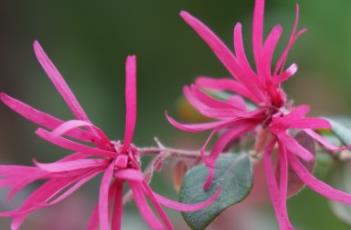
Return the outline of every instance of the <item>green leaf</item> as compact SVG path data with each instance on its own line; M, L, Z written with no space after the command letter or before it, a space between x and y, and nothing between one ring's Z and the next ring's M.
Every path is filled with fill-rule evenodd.
M217 216L227 208L243 200L249 193L252 187L253 178L252 165L251 161L247 153L242 153L240 154L224 154L217 160L216 167L216 173L211 187L206 191L203 190L203 184L207 177L207 170L206 166L202 164L190 169L184 177L180 192L180 201L186 203L196 203L207 199L216 192L219 187L223 190L218 198L212 205L205 209L196 212L186 213L182 213L184 219L192 229L197 230L205 229Z
M329 182L332 186L337 188L345 192L350 193L351 193L351 163L347 162L348 163L340 163L336 165L334 169L330 179ZM341 220L347 224L351 226L351 207L347 205L337 202L329 201L329 203L334 214Z
M343 143L347 145L351 144L351 119L349 119L340 117L338 118L327 118L331 124L332 126L332 130L333 134L337 136Z

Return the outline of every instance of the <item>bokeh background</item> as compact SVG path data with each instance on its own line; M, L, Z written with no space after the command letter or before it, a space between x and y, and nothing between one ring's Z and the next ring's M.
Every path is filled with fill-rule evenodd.
M203 20L221 36L228 44L232 44L232 27L237 20L243 22L245 37L249 42L253 0L179 0L175 1L155 0L146 1L138 0L71 1L67 0L56 1L38 0L25 1L13 0L1 0L0 5L0 89L37 107L63 118L70 119L71 115L35 59L32 50L32 42L38 39L64 75L69 84L94 122L106 131L109 136L117 139L122 136L124 120L124 60L127 54L138 54L138 122L135 141L139 146L153 145L153 137L157 136L167 145L197 149L204 138L181 133L170 126L163 117L164 110L168 110L176 116L186 118L187 111L180 102L181 86L190 83L196 75L204 74L216 76L228 75L225 70L206 46L185 24L177 14L184 8ZM309 29L290 54L290 60L299 63L300 72L286 84L285 88L296 102L311 104L315 115L351 114L351 98L349 93L351 84L351 0L309 0L299 2L301 6L301 24ZM35 127L0 104L0 163L31 164L32 157L44 161L53 161L66 152L50 145L34 136ZM30 216L23 229L79 230L84 228L91 210L96 202L98 181L94 181L63 203ZM307 189L289 201L290 217L299 229L310 230L351 229L333 215L326 200ZM228 210L211 229L232 229L236 230L277 229L272 209L269 202L260 202L256 206L251 204L242 207L243 212ZM295 0L267 0L266 30L276 23L284 24L286 42L294 17ZM170 170L164 170L153 183L156 190L176 199L176 194L170 180ZM127 208L124 220L124 229L147 229L131 203ZM170 212L178 229L188 229L178 213ZM6 202L5 192L1 191L1 209L14 207ZM9 229L9 220L0 220L0 229ZM14 201L16 205L33 188L29 188ZM243 220L252 225L244 225ZM175 162L169 161L171 167Z

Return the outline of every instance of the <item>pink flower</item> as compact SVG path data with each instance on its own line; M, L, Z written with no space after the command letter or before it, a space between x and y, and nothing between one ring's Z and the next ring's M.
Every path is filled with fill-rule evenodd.
M40 163L34 160L35 167L11 165L0 165L0 186L10 189L9 198L13 197L16 193L35 181L44 180L43 184L27 197L21 206L15 210L0 212L0 216L12 218L11 230L17 230L29 214L39 209L50 206L62 201L99 174L103 173L99 194L99 201L91 217L88 228L92 230L100 227L101 230L116 229L121 229L123 187L126 182L132 191L134 200L142 216L151 229L160 230L173 229L172 224L160 205L182 211L195 211L207 207L216 199L219 193L215 193L210 199L196 204L184 204L170 200L158 194L152 190L146 181L140 167L140 158L138 148L132 144L132 140L136 122L136 56L128 56L126 63L126 85L125 89L126 107L126 119L124 137L123 141L112 141L97 127L92 123L57 69L48 57L38 42L34 42L34 50L38 60L54 85L65 101L67 105L74 115L74 120L64 121L34 108L1 92L1 101L10 108L27 119L41 126L36 132L39 137L57 146L75 152L58 161L51 163ZM146 200L149 199L159 217L157 217Z
M214 121L204 123L190 124L179 123L167 114L166 115L170 123L177 128L187 132L197 133L210 130L211 133L202 150L204 162L209 168L208 178L203 187L208 189L214 176L215 161L228 145L249 132L257 132L256 150L259 154L263 152L265 168L269 190L281 229L294 229L289 221L286 209L287 189L287 175L289 166L307 186L330 199L349 204L351 200L351 196L336 190L318 180L306 169L301 160L310 161L315 158L309 151L299 144L292 134L293 129L301 130L332 152L338 151L342 148L331 145L313 129L331 129L329 122L321 118L305 118L310 108L305 105L294 107L288 101L281 84L297 73L297 65L293 64L286 68L286 64L288 53L297 39L306 29L298 30L299 12L299 6L296 7L296 19L288 43L274 66L272 62L275 49L282 34L282 25L275 25L265 40L263 37L264 11L265 0L256 0L255 5L252 32L252 46L255 68L252 68L245 51L241 23L237 23L234 28L234 51L228 48L207 26L184 10L180 14L185 21L201 38L210 48L230 74L232 78L214 78L202 76L198 77L193 85L183 87L184 95L188 100L199 112ZM272 150L277 144L279 151L278 155L280 180L278 184L274 174L271 160ZM220 134L209 155L204 155L204 149L215 134ZM221 99L213 96L212 91L231 94L227 99ZM252 109L247 106L247 101L254 105Z

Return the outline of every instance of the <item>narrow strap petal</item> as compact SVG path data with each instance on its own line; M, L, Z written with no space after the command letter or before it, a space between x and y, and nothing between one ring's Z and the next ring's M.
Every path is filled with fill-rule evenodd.
M282 33L283 30L281 25L278 25L274 26L267 38L264 44L262 54L261 62L260 62L262 66L260 68L262 71L263 76L264 76L266 81L270 81L271 79L270 78L272 75L271 71L273 55L277 45L281 37Z
M254 75L255 75L254 71L253 71L251 66L247 58L247 56L246 54L243 40L242 25L241 23L236 23L235 28L234 26L233 38L234 42L235 53L237 57L238 61L249 74Z
M234 141L250 130L252 130L256 125L255 123L245 120L241 120L243 121L236 122L234 127L230 129L219 138L214 145L214 146L211 151L209 156L207 158L205 163L207 163L208 169L208 176L206 181L204 184L204 188L207 189L209 188L215 175L215 163L220 154L222 153L225 148L230 142Z
M91 215L86 229L89 230L97 230L97 229L99 225L99 202L95 207Z
M184 212L193 212L198 211L202 209L204 209L208 207L215 202L221 193L220 187L217 191L206 200L197 203L187 204L172 200L159 194L155 192L153 192L154 195L159 203L165 206L165 207Z
M128 183L132 191L134 200L140 214L152 230L168 230L157 218L154 214L152 209L150 207L145 198L140 182L136 182L128 181Z
M284 198L286 198L286 195L282 195L280 190L279 190L273 168L272 163L271 157L273 148L276 142L272 140L268 145L265 150L264 155L264 171L265 169L267 187L269 192L270 197L272 201L273 207L278 220L279 225L281 230L293 230L293 228L291 224L287 213L286 206ZM284 189L283 193L284 191L285 193L285 187ZM283 176L285 175L280 175Z
M237 61L235 56L219 38L205 25L200 21L185 11L182 11L180 14L185 21L207 44L218 58L223 64L233 77L243 84L257 99L261 99L263 94L258 90L257 85L257 79L252 76L245 74Z
M283 82L287 81L288 80L297 73L298 69L298 65L295 63L292 64L283 72L279 75L279 77L274 78L274 80L275 84L279 85L280 84Z
M60 202L68 197L78 190L80 188L89 181L91 180L100 173L101 169L100 171L95 172L90 175L88 175L84 178L81 179L76 183L68 189L65 192L54 199L50 200L47 204L48 206L56 204Z
M140 182L144 180L144 176L142 172L140 170L132 169L120 169L115 172L114 176L119 179L131 181Z
M66 103L77 119L89 121L89 119L87 115L81 106L71 90L65 81L61 74L47 55L41 46L38 41L35 41L33 45L35 54L39 62L56 88L63 98Z
M339 152L345 149L345 147L342 147L336 146L331 143L325 138L320 135L314 131L310 129L304 129L304 132L308 134L311 137L318 142L325 148L330 151L336 153L334 152Z
M226 118L231 117L233 113L233 109L227 109L229 108L221 109L215 108L206 104L203 101L193 94L189 87L185 86L183 89L183 92L186 98L194 108L195 108L203 115L207 117L214 118Z
M351 205L351 194L346 193L342 191L336 189L321 181L311 174L299 160L293 155L289 154L289 162L292 168L301 180L302 181L311 189L320 194L328 199L339 202L349 205Z
M184 124L177 121L173 118L171 116L170 117L166 111L165 114L165 115L170 124L177 128L178 129L188 132L195 133L197 133L209 130L223 126L227 125L228 124L233 121L228 120L220 121L209 122L205 123L191 124Z
M36 134L43 139L53 144L61 147L66 149L74 151L93 156L98 156L102 157L115 156L116 153L98 148L90 147L71 141L65 138L59 136L57 137L53 137L51 133L43 129L37 129Z
M40 163L35 160L34 161L35 165L41 169L48 172L66 172L74 170L84 169L89 168L93 168L100 167L106 164L106 161L101 159L80 159L78 160L66 161L62 162L46 163Z
M109 213L109 202L108 198L110 185L113 177L114 165L114 163L111 163L104 173L101 183L99 193L99 214L100 226L101 230L109 230L110 228Z
M256 123L252 122L253 121L242 119L244 120L238 120L237 122L233 123L233 127L224 133L218 140L215 144L209 156L209 160L213 162L217 159L219 155L228 144L233 141L242 136L242 134L248 132L248 131L253 129L256 125Z
M310 106L308 105L300 105L295 107L288 113L288 114L281 118L279 119L286 120L294 120L304 118L310 111Z
M25 118L32 122L49 129L54 129L63 123L63 121L51 115L38 110L16 99L11 97L4 93L0 93L0 97L1 101L11 109ZM96 137L90 132L78 129L68 131L67 135L81 141L95 142Z
M230 110L235 109L239 109L234 107L233 106L233 105L224 100L221 100L214 98L203 92L197 86L193 84L194 85L191 85L189 89L190 89L191 93L203 103L211 108L222 109L226 109Z
M314 159L314 155L307 150L307 149L302 146L293 138L289 136L289 135L282 132L280 132L277 136L280 142L286 146L287 150L292 153L300 157L304 160L306 161L310 161Z
M206 76L200 76L196 78L195 84L200 87L202 88L220 91L225 90L230 91L237 94L245 97L249 99L253 102L257 104L261 102L255 98L250 91L249 92L245 86L244 86L239 82L229 78L214 78Z
M283 51L277 62L275 67L274 74L275 75L279 74L279 70L281 73L285 67L285 65L287 58L289 52L292 47L298 38L298 37L302 35L306 30L304 29L298 32L297 33L297 28L299 21L299 6L300 5L296 4L296 15L295 20L291 34L287 45Z
M89 121L77 120L71 120L64 122L64 123L57 127L52 131L52 135L55 136L60 136L65 134L73 130L76 130L77 128L86 127L92 128L98 133L102 143L107 144L110 142L109 140L102 130L90 122Z
M256 65L258 65L261 54L262 46L263 44L264 16L265 0L255 0L255 4L253 16L252 35L252 44L254 56L256 63Z
M48 202L54 197L62 191L79 180L83 178L88 174L84 173L78 176L61 178L57 178L51 179L38 188L30 195L26 198L21 207L13 211L0 212L0 216L10 216L14 217L13 222L12 220L12 225L15 229L19 228L27 216L27 215L36 210L50 205Z
M174 229L172 224L170 220L165 212L160 205L152 190L146 182L145 181L141 183L143 190L149 198L151 202L156 209L158 213L166 228L167 229L172 230Z
M295 120L290 122L289 128L304 129L330 129L331 127L330 123L326 120L322 118L303 118L305 119L301 119Z
M279 184L279 188L281 196L281 199L282 209L285 213L284 216L285 214L288 218L287 208L288 190L288 178L289 168L288 163L287 152L284 145L279 144L279 156L278 158L280 167L279 172L280 173L279 177L280 179ZM289 225L291 225L290 222Z
M113 195L114 196L112 200L114 201L114 207L112 219L112 230L121 230L122 219L123 213L123 204L122 200L123 196L123 181L121 180L115 180L112 186L113 187L115 191Z
M137 108L136 75L136 56L128 56L126 62L126 84L125 88L126 118L124 138L124 145L127 149L128 148L132 140L134 133L136 121L137 112Z

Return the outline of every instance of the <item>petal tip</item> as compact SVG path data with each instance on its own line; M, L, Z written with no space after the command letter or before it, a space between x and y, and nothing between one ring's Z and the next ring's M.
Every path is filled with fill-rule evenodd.
M182 18L188 17L191 15L185 10L181 10L179 14Z
M7 94L3 92L0 92L0 100L2 101L6 100L7 96Z
M38 40L34 40L33 45L33 49L36 51L43 49L42 48Z

